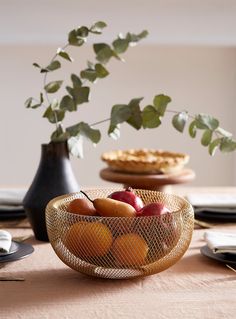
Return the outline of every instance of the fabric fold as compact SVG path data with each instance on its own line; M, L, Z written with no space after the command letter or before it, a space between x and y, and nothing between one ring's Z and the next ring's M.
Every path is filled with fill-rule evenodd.
M214 232L208 231L204 233L204 238L207 243L208 246L215 254L220 253L227 253L236 254L236 234L230 233L218 232Z
M12 238L11 234L7 231L3 230L0 230L0 253L9 253L10 251L11 246L12 242Z

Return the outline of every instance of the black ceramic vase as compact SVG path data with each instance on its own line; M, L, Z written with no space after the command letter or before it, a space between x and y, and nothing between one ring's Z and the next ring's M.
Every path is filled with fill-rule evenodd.
M48 241L45 218L45 210L46 206L51 199L57 196L73 192L79 191L79 187L73 173L69 158L69 154L67 146L67 142L53 142L41 145L41 157L38 169L33 181L23 201L23 205L35 235L36 239L43 241Z

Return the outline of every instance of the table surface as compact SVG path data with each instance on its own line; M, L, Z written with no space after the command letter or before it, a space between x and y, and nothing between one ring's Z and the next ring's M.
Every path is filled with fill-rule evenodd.
M74 318L99 318L105 319L142 318L146 319L157 318L215 318L234 318L236 311L236 273L231 270L224 265L201 255L200 248L204 245L203 236L205 229L195 229L190 247L180 261L168 269L158 274L144 278L129 280L116 280L98 279L86 276L71 269L61 262L54 252L49 243L39 242L34 239L30 228L8 228L13 236L32 235L32 237L26 241L34 246L35 252L30 256L24 259L4 265L0 270L2 276L12 276L23 277L26 281L0 281L0 318L27 318L31 319L38 318ZM236 231L236 224L214 224L213 230ZM201 188L196 191L203 192L207 191L236 193L236 188L223 188L205 189ZM176 189L175 193L180 194L189 193L197 189L185 188L187 189Z

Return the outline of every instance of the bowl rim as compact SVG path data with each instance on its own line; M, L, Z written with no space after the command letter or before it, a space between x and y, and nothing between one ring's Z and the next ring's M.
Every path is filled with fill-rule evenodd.
M107 219L131 219L135 218L142 219L151 218L159 218L162 216L164 216L169 213L169 212L167 212L163 214L156 216L138 216L130 217L108 216L96 216L81 215L76 213L72 213L68 211L63 211L63 212L71 215L72 216L79 216L83 218L89 219L90 218L94 220ZM84 195L78 191L76 192L69 193L62 195L58 196L50 200L47 205L46 210L46 212L48 207L58 210L60 209L60 205L64 203L62 202L67 198L71 196L81 194L82 198L84 198ZM184 211L191 210L194 215L194 211L192 206L189 201L185 198L175 194L168 193L164 193L165 195L174 197L175 198L182 201L185 205L184 204ZM138 190L151 193L156 193L160 194L164 192L150 190L138 189L133 188L134 191ZM108 187L104 188L104 187L100 189L103 190L124 190L121 188L112 188ZM172 214L178 214L182 212L183 210L181 207L179 210L173 211L170 212ZM89 188L85 190L88 191L95 191L98 189L96 188Z

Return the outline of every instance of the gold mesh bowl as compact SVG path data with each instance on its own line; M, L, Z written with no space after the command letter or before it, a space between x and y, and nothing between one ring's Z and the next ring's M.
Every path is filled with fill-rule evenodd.
M184 199L178 196L161 192L135 189L135 193L140 196L145 204L156 202L162 202L172 213L159 216L137 217L112 217L86 216L70 213L66 210L72 199L85 197L82 193L76 193L60 196L50 201L46 209L46 218L47 230L50 242L55 252L62 261L71 268L85 274L103 278L118 279L124 279L151 275L162 271L168 268L177 262L183 255L190 244L194 222L192 206ZM90 189L85 192L93 199L101 197L106 197L111 193L118 190L109 188L110 189Z

